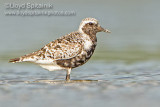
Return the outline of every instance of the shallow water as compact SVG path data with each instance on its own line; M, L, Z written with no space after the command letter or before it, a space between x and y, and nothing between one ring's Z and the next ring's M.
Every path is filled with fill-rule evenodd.
M81 106L93 107L159 107L160 103L160 38L159 34L160 22L159 6L160 2L159 0L120 0L122 1L114 0L89 0L85 1L81 0L77 1L71 0L64 1L56 0L46 0L46 2L39 0L28 0L32 3L50 3L54 5L54 10L67 10L76 12L76 16L35 16L31 17L27 16L26 17L20 16L5 16L4 12L8 11L5 7L4 3L26 3L26 0L21 0L21 2L17 0L0 0L0 6L0 107L42 107L46 106L61 107L83 107ZM65 77L65 71L60 71L50 72L35 65L25 63L21 64L17 63L16 64L8 63L8 60L34 51L39 49L51 41L61 36L69 33L78 29L80 21L87 17L94 17L98 19L101 26L108 29L112 32L111 34L99 33L97 34L98 44L94 54L91 60L81 67L73 69L71 76L72 81L68 82L64 81Z
M65 72L61 71L51 72L45 70L35 65L27 64L15 64L1 63L2 67L0 69L0 101L1 107L3 106L7 107L11 106L22 106L26 107L31 106L37 106L42 107L46 105L53 106L63 106L67 107L72 105L73 106L88 106L92 107L101 106L127 107L128 106L134 107L136 106L149 107L151 106L158 107L160 103L160 89L159 91L160 85L160 61L152 61L138 62L129 64L125 62L119 61L115 62L110 62L91 60L93 61L88 63L82 67L73 70L71 76L72 81L68 82L64 81L65 76Z

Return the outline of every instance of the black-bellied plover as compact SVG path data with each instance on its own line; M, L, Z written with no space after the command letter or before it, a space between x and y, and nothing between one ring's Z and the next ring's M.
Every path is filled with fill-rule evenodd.
M71 79L70 78L71 69L79 66L82 65L88 61L92 55L94 51L97 44L97 40L96 35L97 32L105 32L109 33L110 31L101 27L98 22L95 18L87 18L83 19L79 27L78 31L76 31L61 37L58 39L49 43L39 50L30 54L25 55L18 58L12 59L11 58L9 62L17 63L15 62L32 62L40 65L41 67L46 69L50 71L62 70L66 70L67 71L66 75L66 79L67 81Z

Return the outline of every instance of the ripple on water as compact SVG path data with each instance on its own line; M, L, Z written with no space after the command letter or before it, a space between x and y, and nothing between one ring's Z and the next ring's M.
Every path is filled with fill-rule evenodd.
M6 100L17 104L19 99L22 103L31 105L35 103L38 99L39 103L36 104L42 107L44 101L48 103L44 104L54 104L58 106L62 103L62 106L71 102L75 105L77 104L82 105L78 102L82 100L85 105L90 104L91 106L95 106L95 103L101 103L103 106L108 100L107 104L116 103L120 104L128 102L128 104L131 104L131 100L138 103L138 101L155 103L157 105L159 104L160 94L159 87L160 89L160 67L158 66L159 62L150 62L141 62L129 64L122 62L101 62L89 63L77 69L74 69L71 75L71 81L67 82L64 80L65 76L65 72L63 71L49 72L38 67L33 65L15 65L17 64L11 65L7 65L0 68L0 95L1 95L0 99L0 103L7 104ZM18 99L18 100L15 100L15 96Z

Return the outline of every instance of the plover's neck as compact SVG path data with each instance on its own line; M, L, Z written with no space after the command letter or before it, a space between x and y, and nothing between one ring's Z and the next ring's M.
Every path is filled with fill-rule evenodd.
M87 35L93 43L96 42L97 42L96 33L98 32L92 31L86 31L86 30L82 28L83 29L79 29L79 32L86 37Z

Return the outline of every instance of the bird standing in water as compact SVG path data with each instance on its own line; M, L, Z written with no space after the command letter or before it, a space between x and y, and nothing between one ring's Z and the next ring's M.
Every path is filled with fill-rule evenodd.
M32 62L37 64L46 69L50 71L62 70L66 70L67 71L66 76L66 81L70 81L70 77L71 69L75 68L84 64L90 59L94 51L97 44L97 42L96 33L101 32L105 32L110 33L110 31L101 27L98 22L95 18L86 18L84 19L83 19L80 25L78 30L76 31L61 37L58 39L49 43L39 50L30 54L25 55L18 58L12 59L11 58L9 62L15 63L18 62Z

